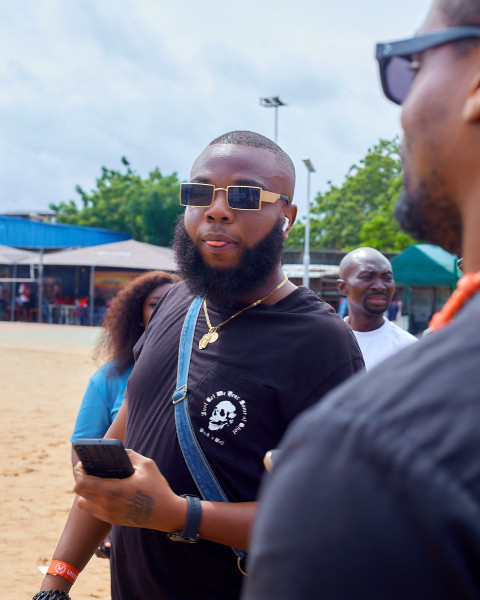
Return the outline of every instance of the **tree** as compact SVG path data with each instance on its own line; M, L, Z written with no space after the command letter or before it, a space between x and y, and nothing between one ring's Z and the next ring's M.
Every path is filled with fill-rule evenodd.
M144 179L130 169L130 165L126 158L122 156L122 163L126 168L124 173L102 167L101 175L96 181L96 188L87 193L80 186L76 186L76 192L80 195L81 208L73 201L50 204L50 208L55 211L59 222L63 223L103 228L111 230L129 232L135 240L163 246L170 245L173 238L173 233L177 216L183 211L178 202L179 192L179 181L176 173L165 177L161 175L160 169L156 168Z
M382 251L400 251L415 242L411 237L402 232L398 223L393 215L394 206L402 190L402 167L400 159L398 139L390 140L382 140L366 153L364 158L350 168L341 187L336 187L329 182L329 189L323 194L318 192L310 211L310 247L336 249L348 251L359 246L370 246ZM305 225L301 223L292 228L287 244L290 248L302 246L304 242Z

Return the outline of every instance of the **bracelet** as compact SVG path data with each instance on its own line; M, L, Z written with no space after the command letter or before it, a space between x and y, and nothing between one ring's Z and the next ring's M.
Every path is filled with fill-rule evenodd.
M56 560L52 560L47 571L47 573L55 576L58 575L64 578L73 584L76 580L78 576L79 572L76 568L63 561Z
M190 495L181 495L187 499L187 514L184 529L182 533L167 533L168 538L173 541L178 541L190 543L194 543L198 540L199 536L198 532L200 524L202 511L200 498Z
M71 599L67 592L58 590L48 589L50 590L44 590L37 593L33 596L32 600L71 600Z

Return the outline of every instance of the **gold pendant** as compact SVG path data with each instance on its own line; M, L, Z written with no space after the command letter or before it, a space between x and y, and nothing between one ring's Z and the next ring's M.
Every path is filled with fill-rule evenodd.
M218 333L214 330L206 333L201 339L199 343L199 349L205 349L208 345L210 343L214 343L218 338Z

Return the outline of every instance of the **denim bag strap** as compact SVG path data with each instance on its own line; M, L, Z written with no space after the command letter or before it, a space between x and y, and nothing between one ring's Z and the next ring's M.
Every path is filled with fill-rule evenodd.
M204 500L219 502L229 502L216 478L205 456L195 435L189 414L188 405L188 390L187 385L190 360L196 323L203 300L202 296L197 296L193 301L187 313L182 330L180 339L177 372L177 382L172 401L174 405L177 435L183 456L192 477ZM246 557L246 552L233 548L240 561ZM244 572L239 562L240 571Z

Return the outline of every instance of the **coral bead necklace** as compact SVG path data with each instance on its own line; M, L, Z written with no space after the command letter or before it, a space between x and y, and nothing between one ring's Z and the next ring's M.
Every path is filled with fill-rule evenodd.
M480 288L480 272L476 273L469 273L463 276L457 283L457 288L452 294L442 309L438 312L434 314L429 324L430 331L437 331L449 323L464 305Z

